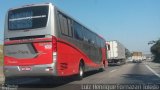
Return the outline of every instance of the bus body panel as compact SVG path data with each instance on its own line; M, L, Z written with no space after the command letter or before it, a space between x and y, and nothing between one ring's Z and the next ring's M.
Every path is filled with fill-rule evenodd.
M47 64L51 64L53 62L52 57L52 42L37 42L33 43L21 44L5 45L4 47L5 53L4 53L5 55L4 60L5 58L4 64L7 65L12 66L19 65L17 66L33 65Z
M5 54L4 59L4 73L6 77L23 76L57 76L56 67L56 62L53 62L52 47L52 38L48 38L44 40L46 41L39 41L38 39L38 42L32 42L25 44L27 43L20 44L12 44L18 42L6 42L6 43L4 47ZM49 69L53 69L51 70L49 72ZM30 54L29 55L29 56L26 55ZM22 41L20 42L22 43Z
M80 60L84 60L85 66L92 67L100 67L100 65L94 63L80 50L75 46L72 44L63 40L59 39L58 42L58 49L57 47L58 51L58 59L57 66L58 64L57 68L59 72L58 75L69 75L76 74L78 73L78 69L77 68L79 65Z
M25 76L57 76L56 65L56 63L51 63L53 64L46 64L38 65L34 65L20 66L16 65L18 66L6 66L5 64L4 69L5 72L4 73L5 77L10 77ZM46 67L53 67L55 68L51 71L48 70L50 69ZM29 68L32 70L22 70L23 67L23 69L25 68Z

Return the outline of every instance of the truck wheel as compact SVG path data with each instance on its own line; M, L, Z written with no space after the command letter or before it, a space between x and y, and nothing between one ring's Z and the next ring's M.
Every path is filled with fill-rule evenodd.
M121 65L121 61L118 61L117 64L119 67Z
M84 75L84 66L82 62L80 62L79 68L79 72L77 78L78 80L82 80Z

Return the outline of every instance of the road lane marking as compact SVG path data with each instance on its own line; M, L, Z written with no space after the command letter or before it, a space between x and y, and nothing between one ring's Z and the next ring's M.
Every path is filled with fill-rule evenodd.
M112 70L109 72L114 72L118 70L116 69Z
M160 78L160 75L150 67L147 65L145 65L148 69L158 77Z

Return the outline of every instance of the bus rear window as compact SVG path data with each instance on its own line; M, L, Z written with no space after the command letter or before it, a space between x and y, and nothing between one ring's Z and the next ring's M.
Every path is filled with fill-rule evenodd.
M46 26L48 18L48 6L34 6L32 7L28 7L12 10L10 10L8 14L8 29L11 30L19 30L30 29L41 28Z

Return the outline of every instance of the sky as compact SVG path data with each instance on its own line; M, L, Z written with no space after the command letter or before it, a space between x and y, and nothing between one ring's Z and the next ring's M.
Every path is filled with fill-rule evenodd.
M127 48L131 51L141 51L144 53L149 53L150 51L150 46L152 46L147 44L147 43L152 40L158 40L160 37L160 0L5 0L1 0L0 3L1 10L0 11L0 43L3 44L3 39L4 33L3 35L4 29L4 22L6 13L9 8L17 7L28 4L44 3L49 2L53 3L56 6L63 11L71 16L78 21L103 37L108 41L111 40L117 40L120 42Z

